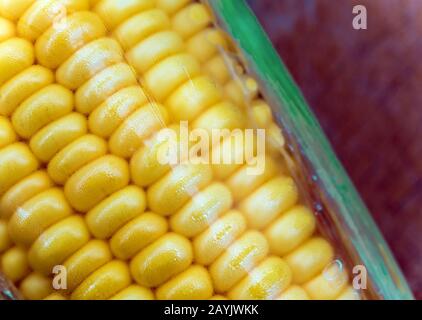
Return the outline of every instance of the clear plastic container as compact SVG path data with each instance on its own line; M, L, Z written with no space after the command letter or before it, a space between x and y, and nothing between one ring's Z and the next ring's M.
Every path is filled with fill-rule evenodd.
M364 266L368 272L368 290L363 290L364 297L368 299L413 299L413 295L387 244L344 169L341 165L315 117L297 86L251 10L245 1L211 0L206 2L213 8L219 25L228 32L236 44L241 58L249 73L253 74L258 81L261 92L272 107L273 112L288 142L288 152L298 169L297 178L309 203L317 213L320 223L319 227L321 232L332 240L349 268L358 265Z

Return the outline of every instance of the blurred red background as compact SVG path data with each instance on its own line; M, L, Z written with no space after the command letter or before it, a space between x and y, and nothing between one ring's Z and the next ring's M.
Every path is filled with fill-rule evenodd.
M249 0L251 5L317 116L338 155L368 206L395 255L417 298L422 299L422 65L422 1L418 0L267 0ZM368 30L357 30L352 29L353 5L366 5L368 16Z

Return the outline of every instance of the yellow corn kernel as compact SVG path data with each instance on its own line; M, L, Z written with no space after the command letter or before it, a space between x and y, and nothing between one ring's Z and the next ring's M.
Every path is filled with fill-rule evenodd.
M246 134L244 130L237 129L233 131L220 143L215 144L211 149L210 159L212 159L213 166L212 167L215 178L219 180L225 180L236 171L242 167L246 163L256 154L256 136L254 135L251 140L251 135Z
M85 10L89 10L89 5L88 0L44 0L42 1L29 1L35 3L30 6L27 6L20 11L18 17L20 17L18 24L18 31L20 36L26 38L31 41L35 41L39 37L52 25L73 12Z
M134 257L130 264L131 273L134 278L140 285L148 287L155 287L160 285L165 282L173 276L185 270L191 263L193 258L192 253L192 249L190 241L179 235L172 233L168 233L144 249Z
M245 216L248 222L248 226L252 228L261 229L267 226L280 214L294 205L298 199L298 190L292 178L284 176L279 176L266 183L246 198L240 205L240 210Z
M157 7L164 11L169 15L171 15L175 13L184 7L190 2L193 0L157 0L156 3Z
M36 133L30 140L30 145L31 149L38 159L44 162L48 162L63 148L78 138L86 134L88 130L87 119L78 113L72 113L49 124Z
M43 300L66 300L68 299L64 296L58 293L55 292L51 294L44 298Z
M36 171L36 172L28 176L17 183L6 192L0 200L0 217L5 219L9 219L18 207L22 205L28 200L32 198L38 194L52 187L53 185L51 179L45 171Z
M183 51L185 47L183 41L178 34L172 31L161 31L163 32L155 33L144 40L138 43L131 49L127 52L126 57L129 62L140 75L146 72L153 66L168 57Z
M16 33L15 26L12 22L0 16L0 42L2 42L15 36ZM1 11L1 7L0 9Z
M54 266L59 265L64 262L67 258L89 241L89 232L81 216L74 215L57 223L46 230L40 236L32 245L28 253L28 259L31 266L34 270L47 275L51 273Z
M104 36L106 32L105 26L98 16L90 12L84 11L77 12L60 20L60 22L53 25L37 39L35 46L35 50L37 58L41 65L45 66L51 69L55 69L79 49L86 44Z
M199 235L193 239L193 245L195 261L200 264L205 265L211 264L219 255L223 253L230 244L246 230L246 222L241 213L237 211L232 210L216 221L207 229Z
M231 289L228 294L228 298L235 300L268 300L276 298L279 294L289 286L292 279L292 273L287 263L280 258L272 256L266 259L262 262L254 269L242 280Z
M221 295L216 295L212 296L209 300L228 300L227 298Z
M101 0L89 0L90 6L90 8L94 8L100 1L103 1Z
M53 82L54 78L52 71L44 67L37 65L33 65L13 77L0 88L0 113L6 116L10 116L17 108L20 104L35 93Z
M225 84L231 79L233 71L228 68L227 64L230 60L230 58L222 54L216 55L205 63L203 66L204 72L208 75L219 84Z
M109 299L114 300L154 300L154 293L150 289L136 285L132 285L124 289Z
M337 300L361 300L360 293L351 286L347 286L336 299Z
M212 137L212 130L215 129L224 130L225 128L227 133L231 132L227 130L242 129L245 127L245 118L244 114L240 111L238 107L226 102L222 102L210 108L205 111L193 122L192 127L193 129L200 128L206 130Z
M30 5L36 1L34 0L0 0L0 16L2 16L6 18L14 21L17 20Z
M181 164L168 173L160 180L150 186L147 192L147 198L150 208L155 212L159 214L166 215L172 214L182 207L190 198L200 190L211 182L212 176L212 170L210 166L205 164Z
M75 103L77 111L84 114L89 114L109 97L121 89L138 84L134 72L131 67L124 63L118 63L104 69L91 78L86 82L76 91L75 98Z
M11 187L20 180L35 171L38 167L39 163L29 149L28 146L23 143L15 143L0 149L0 197Z
M310 280L324 269L333 258L334 254L332 246L325 240L321 238L315 237L307 241L295 250L285 257L286 262L290 265L293 273L293 283L302 284Z
M264 236L260 232L254 231L248 231L231 245L225 252L212 263L209 269L213 281L214 287L216 292L221 293L225 292L229 290L262 260L268 255L268 244Z
M7 81L19 73L32 65L34 61L34 50L32 45L27 41L23 39L17 38L12 38L0 43L0 87Z
M91 240L67 259L62 265L66 268L67 276L67 291L70 292L74 291L89 275L113 259L107 243L99 240Z
M267 130L267 138L269 150L275 153L279 152L283 149L285 142L283 135L280 128L273 122L273 124L272 122Z
M157 288L156 294L158 300L202 300L209 299L213 294L213 288L211 279L208 271L204 267L194 265L174 277L169 281Z
M101 38L89 43L77 51L57 69L56 74L57 82L70 89L74 90L80 87L93 76L105 68L123 61L123 52L116 40L109 38Z
M17 282L24 278L28 274L30 273L30 270L27 258L27 252L23 248L19 247L13 247L4 253L1 258L1 262L0 266L2 271L7 278L13 282Z
M114 192L128 185L129 179L129 171L127 162L117 157L110 155L106 155L92 162L75 172L66 183L64 190L67 198L71 205L77 210L83 212L87 212L102 200Z
M196 77L182 85L173 92L166 101L166 105L170 112L174 121L178 122L182 120L192 121L193 120L209 107L221 101L222 96L220 90L218 90L217 86L210 78L203 76Z
M181 54L174 55L165 59L154 66L145 73L143 79L145 86L152 94L155 99L160 102L165 100L177 87L195 77L199 75L201 67L194 57L190 55L181 53Z
M123 1L107 0L103 0L98 2L94 9L97 14L101 16L102 19L106 25L108 30L112 31L120 24L135 14L152 8L156 5L154 0L129 0Z
M105 239L111 237L118 229L131 220L143 213L146 207L146 201L145 192L141 189L135 186L128 186L113 194L101 202L87 213L86 218L86 222L90 230L95 237L101 239Z
M210 13L208 9L204 4L198 3L193 3L180 10L172 19L172 25L173 29L185 39L186 39L193 35L202 30L211 23L212 18Z
M252 166L247 164L245 165L230 176L225 182L227 186L231 189L235 202L239 202L251 194L255 190L263 184L275 176L281 170L275 162L273 158L267 155L257 156L257 163L264 163L263 173L259 174L251 174L250 171L252 168Z
M264 230L269 243L271 252L276 255L283 256L293 250L307 239L314 233L316 225L315 217L310 210L303 206L296 206L286 212L269 226Z
M8 228L7 221L3 220L0 220L0 253L4 252L6 250L12 245L12 241L8 233Z
M55 155L48 165L48 173L55 183L63 184L77 171L89 163L103 156L107 153L107 145L105 141L93 135L85 135L68 145Z
M52 287L52 282L50 278L36 272L33 272L20 282L19 290L25 299L30 300L41 300L48 296L53 290Z
M102 300L110 298L131 284L131 278L127 264L121 261L113 260L100 268L93 273L80 284L73 292L71 296L71 300Z
M152 9L135 15L121 23L114 31L113 35L120 43L125 51L130 49L151 35L170 28L170 21L166 14L160 10Z
M218 29L214 28L208 28L199 32L195 35L190 38L187 42L187 51L198 59L203 64L212 59L214 55L218 55L220 50L226 50L228 45L226 37L222 31Z
M148 245L152 243L166 233L168 229L167 220L164 218L152 212L143 213L143 214L129 222L117 231L110 240L110 246L113 253L118 259L126 260L132 257Z
M313 300L333 300L340 294L347 284L347 274L345 270L343 265L338 261L334 261L327 266L320 275L319 275L302 286Z
M180 151L180 125L175 124L158 131L150 138L145 141L144 145L135 152L130 161L131 177L135 184L142 187L148 186L162 178L168 171L169 173L171 167L170 162L160 161L160 156L163 154L168 155L168 150L175 150Z
M115 130L120 126L125 119L142 106L147 103L147 98L142 89L138 86L131 86L120 90L111 96L106 100L91 113L89 117L89 127L91 132L98 136L106 138L110 137Z
M16 141L16 135L11 123L10 122L6 117L0 116L0 149Z
M14 242L26 246L30 246L45 230L59 221L71 215L72 214L72 210L67 201L62 190L57 188L53 188L40 193L27 201L23 204L15 211L10 220L8 225L9 233Z
M34 272L29 275L22 281L20 285L19 290L22 294L23 298L26 300L42 300L49 296L53 291L52 285L51 284L51 280L47 277L35 272Z
M12 123L17 133L24 138L30 138L39 130L44 126L61 117L70 113L73 108L73 95L71 91L57 84L52 84L40 90L26 100L17 108L12 117Z
M308 300L310 299L308 295L304 289L299 286L295 285L292 285L280 295L278 296L277 300Z
M168 113L164 107L158 104L150 103L140 108L133 113L125 120L123 122L112 135L109 142L109 146L112 153L124 158L128 158L143 144L144 140L162 128L165 128L169 121Z
M265 101L261 100L256 100L252 102L251 115L253 123L259 128L268 128L270 125L272 121L272 113L270 107Z
M180 210L170 218L170 225L172 230L189 238L197 235L209 226L220 216L229 210L232 206L232 196L230 190L224 185L220 183L213 183L192 197L192 199Z
M251 77L242 75L240 77L233 79L226 84L224 88L225 96L229 99L235 104L244 108L250 107L251 101L257 97L259 88L257 82Z

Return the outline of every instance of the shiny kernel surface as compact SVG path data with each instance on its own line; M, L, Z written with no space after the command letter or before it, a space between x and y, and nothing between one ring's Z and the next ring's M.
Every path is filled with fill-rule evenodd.
M126 186L129 181L129 172L127 163L120 158L110 155L106 155L92 162L75 172L66 183L64 190L68 200L75 209L79 211L86 212L91 209L102 200L114 192Z
M0 260L0 266L2 271L7 278L14 282L17 282L22 279L28 274L30 273L29 263L28 265L26 250L20 247L13 247L5 252L2 256Z
M6 192L0 200L0 217L6 219L10 218L17 209L26 202L38 194L52 187L53 186L53 182L45 171L39 170L29 175L17 183Z
M0 149L16 141L16 134L10 122L7 118L0 116Z
M147 288L136 285L131 285L110 298L110 300L154 300L154 295L153 291Z
M181 236L174 233L168 233L144 249L137 255L133 259L130 264L132 275L139 284L148 287L155 287L162 284L173 276L186 269L191 263L193 259L191 244L189 240Z
M32 300L39 300L43 299L49 295L53 290L52 286L51 281L48 277L43 275L39 273L33 272L23 279L20 284L19 289L25 299Z
M81 283L72 293L71 298L75 300L103 300L111 297L130 285L131 281L128 265L121 261L113 260L100 268L94 272Z
M132 257L144 248L158 239L166 233L168 229L168 223L166 219L159 215L151 212L146 212L133 219L116 232L115 232L110 241L110 246L114 255L120 259L126 260Z
M201 189L207 185L208 185L212 178L212 171L210 165L204 164L189 164L185 165L181 164L168 173L160 180L148 188L147 194L149 205L153 211L166 216L175 212L190 200L189 199Z
M0 74L0 86L2 86L5 82L9 80L20 72L29 67L33 64L34 60L34 51L32 45L27 41L23 39L14 37L0 43L0 70L3 70Z
M250 271L263 259L268 255L268 244L264 236L260 232L254 231L248 231L231 245L219 258L213 262L209 268L216 292L223 293L230 289Z
M209 299L213 293L212 281L208 272L203 266L192 266L191 267L173 278L158 288L156 292L157 299L162 300L202 300Z
M21 205L12 216L9 222L8 228L10 236L16 243L28 246L31 244L49 227L72 214L72 210L65 198L63 191L57 188L52 188L36 195Z
M315 276L327 266L332 259L334 254L332 246L325 240L318 237L314 237L307 241L291 253L286 256L285 259L293 271L293 281L298 284L302 284Z
M312 212L304 206L296 206L283 214L276 220L265 230L265 234L269 242L271 252L280 256L283 256L293 250L313 234L316 224L315 218Z
M18 142L10 145L0 150L0 197L11 187L16 183L26 176L35 171L38 167L39 163L28 147L28 146L23 143Z
M251 271L251 273L241 281L232 289L228 292L228 297L235 300L265 300L274 299L283 291L288 287L291 282L292 277L292 273L288 264L280 258L273 256L268 258Z
M91 240L67 259L63 264L67 271L67 286L69 291L71 292L91 274L105 264L112 260L112 255L108 245L106 242L98 240Z
M80 48L85 44L91 41L99 38L105 35L106 30L104 25L97 15L87 11L80 11L72 14L61 19L59 23L52 24L50 28L37 39L35 46L36 56L41 65L45 66L51 69L55 69Z
M292 178L283 176L272 179L246 198L240 205L240 210L245 214L249 226L253 228L260 229L264 228L270 224L277 216L295 204L298 198L298 192L295 184Z
M221 254L227 249L230 244L246 230L246 222L241 213L237 211L233 210L228 212L200 234L193 239L193 244L195 259L196 262L203 265L209 265Z
M52 71L44 67L37 65L33 65L14 76L0 88L0 114L7 116L10 116L18 107L22 102L43 88L53 83L54 76Z
M86 216L86 220L88 227L95 237L101 239L105 239L111 237L121 226L143 213L146 206L146 201L145 192L141 189L135 186L129 186L114 193L88 212Z
M104 140L94 135L84 135L68 145L56 154L48 164L48 173L54 182L60 184L64 184L73 174L86 165L101 157L106 155L107 151L107 145ZM80 157L82 153L84 156Z
M260 94L258 83L236 57L236 49L223 31L215 27L211 12L205 4L189 0L0 0L0 270L19 287L24 298L54 300L81 299L144 300L159 299L357 299L361 296L351 288L341 261L335 259L334 247L318 234L314 214L304 205L291 173L293 164L284 152L285 144L283 133L273 118L270 107ZM186 163L171 165L158 161L171 144L181 142L183 120L189 120L189 129L200 129L210 134L215 130L238 130L234 137L226 134L203 150L201 156L221 154L244 157L248 150L244 148L230 149L233 138L244 138L243 128L261 128L266 130L265 153L258 156L265 166L260 174L250 174L252 166L246 163L220 164ZM59 292L52 289L53 267L63 265L67 272L67 289ZM164 133L174 133L175 142Z
M59 265L65 261L65 259L82 247L89 240L90 236L89 232L81 216L73 215L57 223L46 230L32 245L28 252L29 265L37 271L46 275L49 275L52 271L54 266Z
M70 113L73 109L73 96L71 91L57 84L52 84L38 91L27 99L17 108L12 117L12 123L17 133L24 138L30 138L39 130L44 126Z
M176 232L188 237L193 237L206 229L220 216L230 209L232 205L232 198L230 190L222 184L218 183L214 183L193 196L189 203L170 218L170 227Z

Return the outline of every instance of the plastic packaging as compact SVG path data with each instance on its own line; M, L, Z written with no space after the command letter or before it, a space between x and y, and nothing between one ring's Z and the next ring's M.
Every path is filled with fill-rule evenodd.
M319 127L261 29L243 1L211 1L207 4L187 0L89 1L24 0L16 3L0 2L1 25L0 44L1 69L0 84L0 241L1 269L27 299L313 299L412 298L406 284L379 232L337 161ZM215 18L228 33L217 27Z

